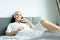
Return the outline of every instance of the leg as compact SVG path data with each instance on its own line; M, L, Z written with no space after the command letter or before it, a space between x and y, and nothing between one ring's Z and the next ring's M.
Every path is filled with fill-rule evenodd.
M60 27L50 22L43 20L42 19L40 23L43 24L41 25L47 28L49 32L50 31L60 31Z

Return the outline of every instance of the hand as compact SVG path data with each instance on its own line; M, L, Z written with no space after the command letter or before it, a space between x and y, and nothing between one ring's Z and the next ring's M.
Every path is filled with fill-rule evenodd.
M24 18L20 20L22 21L20 22L28 22L28 19Z
M19 31L25 30L24 29L24 27L20 27L16 30Z

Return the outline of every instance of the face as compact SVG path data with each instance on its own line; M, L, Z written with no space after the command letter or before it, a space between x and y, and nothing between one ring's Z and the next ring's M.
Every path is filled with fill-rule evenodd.
M22 15L20 11L16 11L14 15L15 20L20 21L22 17Z

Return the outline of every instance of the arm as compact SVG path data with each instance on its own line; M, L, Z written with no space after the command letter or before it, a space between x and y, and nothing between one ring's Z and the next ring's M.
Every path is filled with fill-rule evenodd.
M15 36L17 32L18 33L20 31L21 31L25 28L22 27L19 27L16 31L6 32L6 36Z
M24 23L25 21L29 26L30 24L30 28L34 28L36 27L32 24L34 23L31 23L28 19L24 18L22 19Z
M15 36L16 35L16 31L14 32L6 32L6 36Z
M30 28L34 28L35 26L34 27L33 23L31 23L28 19L27 22L30 26Z

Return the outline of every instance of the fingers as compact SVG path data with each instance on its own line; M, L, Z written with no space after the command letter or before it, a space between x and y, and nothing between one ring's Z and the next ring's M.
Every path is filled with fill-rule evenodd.
M20 27L16 30L19 31L25 30L24 29L24 27Z
M25 18L21 19L21 22L27 22L27 20L28 19Z
M20 30L23 30L24 28L25 27L20 27Z

